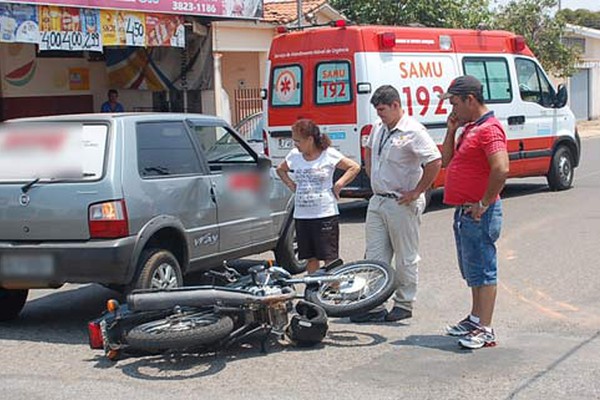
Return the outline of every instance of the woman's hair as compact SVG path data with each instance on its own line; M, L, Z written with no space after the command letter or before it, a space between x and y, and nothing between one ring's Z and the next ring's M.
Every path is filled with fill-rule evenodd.
M309 119L298 119L292 126L292 131L293 131L305 138L312 137L317 148L321 150L326 150L331 144L331 139L325 134L320 132L318 125Z

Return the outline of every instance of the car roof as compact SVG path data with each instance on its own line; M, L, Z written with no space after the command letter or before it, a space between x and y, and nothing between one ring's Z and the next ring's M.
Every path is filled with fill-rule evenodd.
M4 121L13 123L18 122L56 122L101 121L130 120L128 119L149 121L156 120L177 120L188 119L207 122L214 124L219 123L225 125L227 124L222 118L210 115L191 113L136 112L130 112L126 113L92 113L74 114L54 115L22 118L12 119Z

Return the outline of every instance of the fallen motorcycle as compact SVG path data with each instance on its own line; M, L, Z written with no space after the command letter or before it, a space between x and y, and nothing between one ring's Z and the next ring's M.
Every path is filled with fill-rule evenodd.
M346 317L364 313L385 302L395 290L394 270L386 264L378 261L366 260L343 264L340 259L312 274L294 279L284 268L262 264L250 267L245 275L225 265L222 271L208 271L208 275L223 283L217 285L185 287L166 290L137 290L128 295L126 304L121 305L115 300L109 300L104 315L88 324L89 342L92 349L103 349L108 359L116 359L123 353L178 351L217 350L242 341L250 336L258 335L261 339L262 350L266 352L266 341L270 334L285 336L297 345L309 346L321 342L327 331L327 317ZM294 287L300 284L306 285L302 295Z

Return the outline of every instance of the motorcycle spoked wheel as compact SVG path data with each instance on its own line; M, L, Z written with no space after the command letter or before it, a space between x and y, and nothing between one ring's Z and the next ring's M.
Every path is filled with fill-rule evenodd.
M233 330L234 324L230 317L218 315L212 312L202 312L200 313L185 313L181 315L174 315L139 325L131 329L125 336L125 340L131 349L147 351L181 350L200 347L214 343L225 337Z
M305 291L305 298L309 301L321 306L330 317L347 317L365 313L386 301L393 293L395 289L395 271L385 263L373 260L363 260L342 265L328 271L328 275L332 275L347 278L338 282L324 283L320 285L308 286Z

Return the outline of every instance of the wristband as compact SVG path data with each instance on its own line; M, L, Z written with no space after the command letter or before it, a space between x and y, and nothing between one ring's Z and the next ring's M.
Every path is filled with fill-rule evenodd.
M487 208L490 206L485 204L484 204L482 200L479 200L478 204L479 208Z

